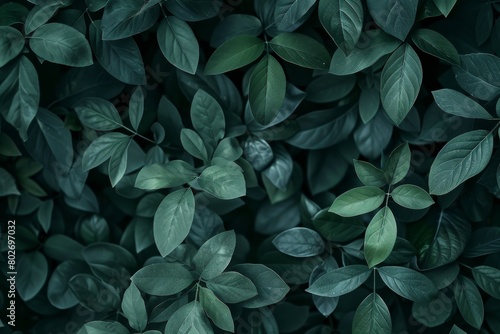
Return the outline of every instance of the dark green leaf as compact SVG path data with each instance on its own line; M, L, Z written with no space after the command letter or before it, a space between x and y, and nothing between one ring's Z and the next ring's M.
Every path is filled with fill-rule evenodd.
M360 153L364 156L370 159L376 159L381 155L391 140L394 128L382 111L380 111L369 121L365 124L360 124L354 132L354 141Z
M306 90L307 95L306 100L318 103L325 103L337 101L347 96L352 91L356 84L356 78L354 75L344 76L338 76L330 74L324 74L326 75L319 76L310 82Z
M319 234L313 230L301 227L295 227L282 232L273 239L273 243L278 250L288 255L295 257L309 257L321 254L325 249L325 243Z
M401 296L412 301L424 301L432 299L436 296L438 291L430 279L418 272L409 268L392 266L385 266L377 269L382 279L387 286L396 293Z
M480 53L471 53L473 54L461 55L461 66L454 66L455 77L457 82L461 88L474 97L486 101L491 101L500 94L500 58L492 54Z
M114 153L116 148L122 145L130 140L130 137L121 133L117 133L111 132L112 133L107 133L93 141L90 145L85 151L83 155L82 162L82 167L85 171L89 170L98 166L110 158Z
M354 316L352 328L352 334L359 334L372 333L383 334L388 334L392 333L392 325L391 316L388 308L384 301L377 293L373 292L364 299L358 307Z
M482 265L484 266L479 266L472 268L472 273L474 278L476 282L483 290L496 299L500 299L500 270L492 267Z
M23 301L27 301L32 299L39 293L47 279L48 273L48 264L46 258L42 253L35 251L36 252L27 253L20 257L16 266L17 270L16 281L15 283L17 292Z
M293 170L293 162L292 158L288 152L283 146L279 145L274 147L274 160L262 173L275 187L279 189L284 190L288 184L291 178Z
M387 33L394 36L403 41L405 40L414 23L417 12L417 8L419 3L418 0L392 0L386 1L368 0L367 3L370 13L375 22Z
M92 321L85 324L76 334L105 334L107 333L112 334L129 334L128 329L121 324L117 322L101 321Z
M163 54L168 61L178 68L191 74L194 74L197 70L199 58L199 46L196 37L188 24L174 16L167 16L160 24L158 28L157 35L158 43Z
M444 60L454 65L460 65L460 57L457 50L451 42L442 35L434 30L428 29L417 29L412 35L412 39L416 46L421 50L440 59Z
M464 252L463 251L463 256L468 258L477 257L485 255L494 253L500 251L500 227L486 227L475 230L470 239Z
M76 306L79 302L69 287L69 280L75 275L86 271L86 266L83 262L73 261L64 261L55 268L49 280L47 290L47 296L51 304L59 309L68 309Z
M234 324L230 309L221 301L216 297L212 291L208 289L203 287L199 287L199 293L200 303L210 319L214 322L215 325L223 330L227 331L234 332Z
M234 231L226 231L216 235L204 243L193 258L193 262L196 269L204 279L209 280L218 276L223 272L230 262L234 252L236 244L236 236Z
M365 231L365 227L361 220L357 217L343 217L330 212L325 209L316 214L313 218L313 224L316 230L326 239L335 242L345 242L353 240Z
M386 193L378 187L368 186L363 186L361 187L355 188L348 191L337 197L331 206L329 211L344 217L350 217L370 212L378 208L383 203Z
M351 265L327 272L314 281L306 291L315 295L327 297L337 297L348 293L356 289L368 279L372 272L366 265Z
M203 334L214 334L209 321L209 320L206 316L199 301L193 301L188 304L181 307L172 315L165 328L165 333L192 334L196 333Z
M304 67L314 69L327 69L330 56L327 50L322 44L311 38L305 35L296 33L282 33L272 39L269 43L274 52L283 59L293 64Z
M411 157L411 152L407 143L403 143L393 150L390 155L385 164L383 169L387 177L387 182L392 185L397 183L401 181L408 173L410 167Z
M17 3L13 2L3 4L0 8L0 26L8 26L12 25L16 23L23 23L25 20L29 12L25 7Z
M388 207L384 207L376 213L370 222L366 230L364 242L364 255L370 268L386 260L392 251L396 242L397 232L397 228L396 221L392 212Z
M397 125L401 123L412 107L416 100L419 93L423 78L423 69L419 57L409 44L404 44L395 51L388 60L382 72L381 79L381 98L382 104L389 118Z
M244 14L233 14L224 18L214 29L210 41L210 45L217 48L230 39L236 36L241 36L245 35L256 36L261 35L263 28L261 21L255 16Z
M207 282L207 287L215 293L219 299L226 303L236 303L244 301L256 296L258 293L256 288L250 279L237 272L225 272Z
M16 29L9 27L0 26L0 67L2 67L10 61L20 54L24 47L24 36Z
M320 0L318 11L321 23L325 29L333 39L339 48L347 55L353 50L358 41L361 34L363 23L363 5L361 0L344 0L336 1Z
M434 3L441 13L446 17L447 17L455 5L457 1L458 0L433 0Z
M493 149L493 137L492 133L485 130L475 130L456 137L449 141L439 152L431 167L429 177L429 189L431 194L442 195L451 191L465 181L478 174L486 167L491 157Z
M0 168L0 196L15 195L20 195L20 193L16 185L16 181L15 179L9 172L2 168Z
M214 17L218 15L219 19L222 20L224 19L224 12L227 11L227 7L222 7L224 4L216 2L215 3L211 0L175 0L173 1L169 1L164 4L170 12L174 14L178 18L189 22L194 21L198 21L208 19Z
M404 207L417 210L426 208L430 206L434 203L433 199L430 196L425 190L419 187L414 185L407 184L396 187L391 193L391 196L396 203Z
M461 117L470 118L477 118L490 120L494 118L479 104L475 101L459 92L451 89L442 89L437 91L433 91L432 93L437 104L442 110L450 114L456 115Z
M276 27L279 31L292 31L302 24L307 16L312 10L317 0L276 0L276 6L274 12Z
M466 332L461 329L456 325L453 325L452 329L450 330L449 334L467 334Z
M484 307L481 295L474 283L468 278L462 275L457 278L454 288L455 301L462 316L469 324L475 328L480 329L482 325L484 317Z
M261 55L264 50L265 45L264 41L257 37L248 35L240 35L229 39L216 49L209 59L205 68L205 74L208 75L218 74L234 70L249 64L256 60Z
M131 277L131 281L141 290L148 294L156 296L165 296L174 295L188 287L194 280L190 272L183 265L176 263L157 263L155 264L147 265L138 271Z

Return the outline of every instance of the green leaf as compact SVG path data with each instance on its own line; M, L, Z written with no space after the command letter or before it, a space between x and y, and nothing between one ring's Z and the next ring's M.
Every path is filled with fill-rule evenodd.
M234 324L230 309L221 301L216 297L212 291L206 288L199 286L199 293L200 303L210 319L214 322L215 325L225 331L234 332Z
M329 73L337 75L348 75L357 73L373 65L381 58L397 49L401 42L397 39L379 30L370 31L370 35L363 33L360 38L361 41L367 41L364 43L360 43L347 55L340 49L335 51L330 64Z
M156 22L160 14L160 9L157 0L144 1L142 0L129 0L125 1L119 0L109 0L105 6L102 18L103 40L118 40L138 34L152 27Z
M133 139L130 139L125 141L121 141L120 144L114 147L114 151L111 156L109 162L108 168L108 172L112 187L115 187L118 182L122 179L125 173L127 168L128 156L128 150L131 143Z
M45 201L41 203L37 213L37 217L40 224L45 232L49 231L51 225L54 206L54 201L51 199Z
M227 164L229 165L219 165L211 166L205 169L198 178L198 183L201 189L218 198L228 200L237 198L246 195L246 191L245 180L243 174L237 165Z
M256 60L261 55L265 48L265 44L263 40L257 37L248 35L241 35L233 37L226 41L216 49L207 62L205 69L205 75L211 75L218 74L234 70L249 64Z
M277 249L283 253L295 257L309 257L321 254L325 249L325 243L319 234L313 230L301 227L296 227L284 231L275 237L272 242Z
M368 123L375 116L379 110L380 104L381 103L380 98L380 91L374 87L369 89L362 89L359 100L359 113L362 120L364 124Z
M192 166L181 160L173 160L164 165L154 164L143 167L137 176L135 183L135 187L140 189L149 190L178 187L195 179L198 175Z
M134 283L131 283L129 287L125 291L122 300L121 306L123 313L128 320L130 326L135 329L142 332L147 327L148 317L145 304L140 292Z
M209 320L206 316L199 301L193 301L188 304L181 307L172 315L165 328L165 333L192 334L214 334L209 321Z
M392 251L396 242L397 234L397 227L395 218L389 207L384 207L376 213L370 222L366 230L364 242L364 255L370 268L386 260Z
M326 297L337 297L348 293L355 290L365 282L371 274L372 271L366 265L350 265L327 272L314 281L306 291L314 295Z
M484 319L484 306L481 294L473 282L468 278L462 275L459 275L454 286L455 301L461 314L465 321L475 328L480 330Z
M337 242L341 242L341 243L353 240L365 231L365 227L362 221L357 217L343 217L330 212L325 209L316 214L313 218L313 225L318 232L325 238L330 241Z
M26 35L30 34L51 19L58 10L61 7L69 5L73 1L55 0L44 1L44 2L40 4L36 4L31 10L26 18L24 29Z
M360 181L366 186L384 187L387 183L385 173L380 169L367 162L359 160L354 160L355 171Z
M316 69L327 69L330 59L330 55L324 46L314 39L305 35L297 33L281 33L268 42L274 52L283 59L293 64L307 68Z
M211 157L219 141L224 137L226 124L224 114L220 105L215 98L210 95L200 88L194 95L190 110L191 120L194 128L202 138L207 149L209 158Z
M387 182L392 185L397 183L401 181L408 173L410 167L411 157L411 152L407 143L403 143L393 150L390 155L385 164L383 169L387 177Z
M272 270L261 264L240 264L230 268L233 270L250 279L257 289L258 295L240 303L241 306L247 308L257 308L277 303L283 299L290 290L289 286L283 281L281 277Z
M89 36L90 44L99 63L107 72L117 79L125 83L135 85L145 84L146 80L145 70L139 47L132 37L125 38L115 41L103 40L102 36L101 21L96 19L89 27Z
M90 97L81 100L73 106L79 118L83 125L92 129L100 131L110 131L119 128L123 126L120 116L115 106L110 102L97 97Z
M277 116L285 98L286 86L286 79L285 74L281 66L272 55L265 55L253 70L250 78L249 89L249 101L252 113L256 121L263 125L267 125Z
M93 64L91 48L84 35L72 27L59 23L49 23L42 26L35 31L29 40L30 47L37 56L50 62L63 65L77 67L85 67Z
M493 149L493 137L492 133L485 130L475 130L458 136L449 141L439 152L430 169L429 178L429 188L431 194L442 195L451 191L467 180L480 173L487 165L491 157Z
M310 82L306 90L306 100L318 103L325 103L337 101L347 96L352 91L356 84L356 77L352 75L350 76L337 76L330 74L326 74L317 77Z
M320 0L318 10L319 18L321 23L324 28L332 38L338 47L347 55L354 49L361 35L363 24L363 5L361 0L342 0L336 1Z
M500 58L492 54L482 53L470 53L472 54L461 55L461 65L453 67L457 83L459 84L461 88L474 97L486 101L490 101L496 98L500 92Z
M16 288L17 292L23 301L28 301L34 298L40 291L44 285L48 275L48 264L44 255L37 251L27 253L20 257L16 265L17 272L16 279Z
M28 138L28 129L37 112L39 106L40 94L37 71L28 58L22 55L17 62L10 62L5 66L0 68L0 77L4 79L0 84L0 105L2 105L1 112L5 120L17 129L22 140L26 141Z
M82 167L84 171L87 171L98 166L110 158L114 154L115 150L126 142L127 144L130 139L130 137L121 133L117 133L111 132L112 133L107 133L102 136L95 139L85 151L83 155L82 162Z
M425 301L434 298L438 292L431 280L422 274L414 270L405 267L389 266L377 268L384 283L393 291L404 298L414 301Z
M465 250L462 255L467 258L476 257L494 253L500 251L500 227L484 227L479 229L475 230L467 244L467 248Z
M155 242L160 253L164 257L171 253L177 246L181 244L188 234L194 218L195 200L191 188L184 189L180 189L171 193L164 198L155 214L153 229Z
M226 231L216 235L205 242L199 249L193 258L193 262L196 269L204 279L209 280L218 276L225 270L232 258L236 245L236 236L234 231Z
M25 40L23 35L16 29L9 27L0 26L0 67L2 67L10 61L20 54L24 47Z
M391 196L396 203L406 208L413 209L417 210L426 208L430 206L434 203L433 199L430 196L425 190L417 186L408 184L396 187L391 193Z
M401 123L412 107L416 100L419 93L423 78L423 69L419 57L409 44L404 44L393 53L387 61L382 72L381 79L381 98L382 104L389 118L397 125Z
M452 329L450 330L449 334L467 334L466 332L461 329L456 325L453 325ZM440 0L436 0L438 1Z
M203 160L204 162L208 162L209 160L207 149L203 140L197 132L187 128L181 129L181 137L180 135L182 145L186 152L199 159Z
M307 18L309 13L313 10L316 0L277 0L275 5L274 16L276 27L279 31L293 31L304 22Z
M71 238L61 234L55 234L48 238L45 242L43 248L44 254L53 259L59 261L63 261L75 259L83 260L82 251L84 247L79 243Z
M240 158L243 152L237 139L233 138L225 138L220 141L213 155L213 159L217 158L221 158L230 161L234 161Z
M434 3L441 13L446 17L447 17L455 5L457 1L458 0L433 0Z
M94 12L98 11L105 7L105 6L108 1L109 0L85 0L89 11Z
M191 74L197 73L196 72L199 60L199 46L196 37L188 24L174 16L168 16L163 19L158 28L157 35L158 42L161 51L167 60L176 67Z
M392 333L392 325L391 316L388 308L383 299L376 293L373 292L365 298L358 307L354 315L352 330L352 334L364 334L368 333L387 334Z
M212 47L216 48L220 47L223 43L236 36L242 36L246 35L253 36L259 36L263 31L262 22L256 16L244 14L237 14L235 13L225 17L223 21L219 22L214 29L211 37L210 44Z
M462 117L469 118L477 118L481 119L492 120L493 118L482 106L472 99L457 91L450 89L442 89L437 91L433 91L432 93L437 104L442 110L450 114L455 115Z
M249 299L258 295L258 292L256 287L250 279L237 272L225 272L216 277L213 278L207 282L207 287L214 292L217 297L226 303L238 303Z
M27 8L17 3L13 2L3 4L0 8L0 26L10 26L16 23L23 23L29 13Z
M62 310L71 308L79 304L79 302L69 287L69 281L73 276L86 270L86 264L78 261L71 260L69 261L64 261L57 266L52 273L47 286L47 297L51 304L57 308Z
M350 190L337 197L331 206L329 211L344 217L350 217L370 212L379 207L383 203L386 193L378 187L370 186L362 186Z
M379 26L387 33L403 41L405 40L415 21L416 13L417 15L418 0L391 0L387 1L367 0L367 3L370 14L378 26Z
M101 321L92 321L85 324L76 334L129 334L128 329L121 324L117 322Z
M0 168L0 196L16 195L20 195L20 193L16 185L16 181L15 179L9 172L2 168Z
M146 266L139 270L131 277L131 281L141 290L148 294L156 296L165 296L174 295L180 292L189 286L194 280L194 279L189 270L185 268L182 264L174 263L154 263Z
M443 60L448 62L453 65L460 65L460 57L457 50L451 42L442 35L434 30L428 29L417 29L412 35L412 40L418 48L424 52Z
M128 112L130 121L133 129L137 132L144 113L144 92L140 86L135 89L130 99Z
M476 282L483 290L496 299L500 299L500 270L492 267L483 265L472 268L472 274Z
M18 148L14 142L8 135L4 133L0 133L0 154L6 156L11 157L20 156L22 155Z
M440 291L437 296L433 299L429 301L418 302L414 302L412 308L412 316L419 322L424 325L428 327L436 327L443 324L448 321L450 317L454 310L453 305L452 299ZM435 311L435 305L439 305L440 311L438 312Z

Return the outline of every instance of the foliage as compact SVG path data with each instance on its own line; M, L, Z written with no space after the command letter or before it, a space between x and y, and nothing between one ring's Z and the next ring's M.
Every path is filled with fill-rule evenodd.
M483 0L277 0L231 1L197 0L34 0L9 2L0 6L0 197L3 225L15 220L15 268L8 271L14 242L2 228L2 274L16 270L16 327L1 315L5 333L299 333L499 333L500 264L500 154L497 136L500 132L500 38L499 3ZM3 279L0 303L4 311L10 302L8 281Z

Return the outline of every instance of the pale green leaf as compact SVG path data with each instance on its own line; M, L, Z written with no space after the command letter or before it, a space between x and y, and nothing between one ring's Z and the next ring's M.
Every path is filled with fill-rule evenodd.
M230 309L221 301L216 297L212 291L208 289L203 287L199 287L199 293L200 303L210 319L213 321L216 326L225 331L234 332L234 324Z
M349 217L359 215L373 211L382 204L386 195L384 191L377 187L371 186L363 186L361 187L355 188L348 191L337 197L331 206L329 211L344 217Z
M337 297L348 293L356 289L366 281L373 271L364 265L350 265L327 272L314 281L306 291L312 294L325 297Z
M389 207L384 207L376 213L370 222L366 230L364 241L364 255L370 268L386 260L392 251L396 242L397 234L397 227L395 218Z
M164 165L154 164L143 167L136 178L135 187L146 190L152 190L177 187L194 180L198 175L192 166L181 160L173 160Z
M434 203L433 199L430 196L425 190L417 186L408 184L396 187L391 193L391 196L396 203L406 208L417 210L426 208L430 206Z

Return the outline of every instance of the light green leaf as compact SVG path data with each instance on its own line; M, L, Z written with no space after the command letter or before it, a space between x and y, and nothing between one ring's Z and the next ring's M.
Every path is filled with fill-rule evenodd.
M388 116L396 125L400 124L413 106L419 93L423 78L423 69L419 57L410 45L406 43L394 52L387 61L382 72L381 79L381 98L382 104Z
M318 10L319 18L322 25L340 49L347 55L352 51L360 38L363 25L363 5L361 0L342 0L336 1L324 0L320 0Z
M213 155L213 158L220 158L224 159L228 161L234 161L240 158L243 152L243 150L240 145L237 139L233 138L225 138L220 141Z
M216 49L207 62L205 69L205 75L211 75L218 74L234 70L249 64L256 60L261 55L265 48L265 44L263 40L257 37L248 35L239 35L241 36L236 36L226 41Z
M132 282L129 287L125 291L122 300L121 306L123 313L128 320L130 326L135 329L142 332L147 327L148 317L145 304L140 292L134 283Z
M156 23L160 13L160 9L157 5L159 1L155 0L144 1L142 0L130 0L126 1L120 0L109 0L105 6L102 18L103 40L118 40L138 34L150 28Z
M0 26L0 67L2 67L10 61L20 54L24 47L25 40L23 35L16 29L9 27Z
M16 185L16 182L14 178L9 172L2 168L0 168L0 196L16 195L20 195L20 193Z
M370 268L386 260L392 251L396 242L397 234L397 227L395 218L389 207L383 207L371 220L366 230L364 241L364 255Z
M89 27L89 36L90 44L99 63L107 72L117 79L127 84L138 85L146 83L146 76L143 62L139 47L132 37L124 38L116 41L102 40L101 20L95 20Z
M387 34L380 30L372 30L369 35L363 32L359 40L367 42L361 43L356 47L347 55L340 49L335 51L330 64L329 73L337 75L347 75L354 74L371 66L377 62L380 58L396 50L401 43L399 40Z
M476 118L490 120L494 118L482 106L472 99L457 91L450 89L442 89L437 91L433 91L432 93L437 104L442 110L450 114L455 115L462 117L469 118Z
M314 39L305 35L297 33L281 33L268 42L274 52L283 59L293 64L307 68L316 69L327 69L330 59L329 53L323 45Z
M141 87L139 85L133 93L130 99L128 112L130 121L133 129L138 132L139 125L143 116L144 112L144 93Z
M191 120L194 128L203 140L207 150L209 158L211 157L219 141L224 137L225 131L225 123L226 125L224 114L221 107L215 98L210 95L200 88L194 95L190 110Z
M118 182L122 179L125 173L127 168L128 150L131 143L133 139L128 139L130 140L119 142L121 143L114 147L114 151L109 160L108 172L110 179L112 187L115 187Z
M225 200L234 199L246 195L246 189L244 176L240 169L236 165L227 164L229 165L217 165L206 168L201 174L198 179L198 183L201 189L220 199L227 199Z
M20 137L25 141L28 139L28 129L37 112L39 106L40 94L37 71L28 58L22 55L17 62L10 62L5 66L0 68L0 77L3 78L0 84L0 105L2 105L1 112L6 121L16 128L19 132Z
M384 187L387 183L385 173L380 169L367 162L359 160L354 160L355 171L360 181L366 186Z
M296 227L284 231L275 237L272 242L277 249L283 253L295 257L309 257L321 254L325 249L325 243L319 234L313 230L302 227Z
M240 305L246 308L258 308L276 303L282 300L290 290L290 288L276 272L261 264L240 264L230 268L233 270L250 279L257 289L258 295L242 302Z
M221 301L216 297L212 291L206 288L199 286L199 293L200 303L210 319L214 322L215 325L225 331L234 332L234 324L230 309Z
M460 65L460 57L456 49L451 42L442 35L434 30L426 29L417 29L412 35L412 40L419 49L423 51L438 58L448 62L453 65Z
M459 275L454 286L455 301L462 316L470 325L477 329L481 328L484 318L484 304L480 293L473 281L463 275Z
M500 299L500 270L492 267L483 265L472 268L472 273L474 278L476 282L483 290L496 299Z
M182 145L186 152L199 159L203 160L204 162L208 162L209 160L208 156L207 149L203 140L197 132L187 128L181 129L181 137L180 135Z
M368 279L372 271L366 265L350 265L327 272L314 281L306 291L317 296L330 297L337 297L348 293L356 289Z
M403 143L393 150L390 155L385 164L383 169L387 177L387 182L392 185L397 183L401 181L408 173L410 167L411 159L411 152L407 143Z
M147 190L153 190L165 188L171 188L183 185L195 179L198 175L192 166L181 160L173 160L164 165L154 164L143 167L136 178L135 185L136 188Z
M76 334L129 334L128 329L121 324L117 322L103 321L92 321L85 324Z
M458 136L449 141L439 152L430 169L429 178L429 188L431 194L442 195L451 191L465 181L478 174L484 169L490 160L493 149L493 137L492 133L485 130L475 130Z
M181 307L172 315L165 328L165 333L190 334L214 334L209 320L206 316L199 301L193 301Z
M85 67L93 64L91 48L84 35L70 26L59 23L49 23L42 26L35 31L29 40L29 44L34 53L41 58L54 63L68 66L79 67Z
M23 301L28 301L34 298L41 290L48 276L48 264L44 255L38 251L27 253L20 257L16 265L17 272L16 281L16 288L17 292Z
M161 203L156 212L154 218L154 222L153 229L155 242L160 253L164 257L171 253L178 245L180 245L189 233L194 217L195 202L191 187L184 189L180 189L167 195Z
M391 316L388 308L383 299L376 293L374 291L363 300L356 310L353 321L352 330L352 334L364 334L369 333L384 334L388 334L392 333L392 325Z
M256 121L263 125L267 125L277 116L285 98L286 86L286 79L285 74L280 64L270 55L265 55L253 70L250 78L249 89L249 101L252 113Z
M249 299L258 295L257 289L250 279L237 272L225 272L207 282L207 287L215 293L219 299L226 303L238 303Z
M441 13L446 17L447 17L455 5L457 1L458 0L433 0L434 3Z
M430 206L434 203L433 199L430 196L425 190L417 186L408 184L396 187L391 193L391 196L396 203L406 208L413 209L417 210L426 208Z
M355 188L348 191L337 197L331 206L329 211L344 217L350 217L370 212L379 207L383 203L386 193L378 187L370 186L363 186L361 187Z
M389 0L385 1L373 0L367 0L367 3L370 14L376 23L387 33L394 36L402 41L404 41L409 32L413 26L417 12L419 1L417 0Z
M189 270L184 267L184 265L177 263L156 263L145 266L134 274L130 279L138 288L148 294L156 296L165 296L174 295L180 292L189 286L194 280L192 275Z
M232 258L236 244L236 236L234 231L226 231L216 235L205 242L199 249L193 258L193 262L196 269L204 279L209 280L218 276L225 270Z
M98 166L110 158L113 154L116 148L122 145L130 140L130 137L124 134L111 132L112 133L107 133L102 136L95 139L85 151L83 155L82 162L82 167L84 171L87 171Z
M158 28L157 35L158 43L163 54L168 61L178 68L191 74L195 74L198 66L199 56L199 46L196 37L188 24L174 16L168 16L163 19Z
M116 129L123 126L120 116L115 106L109 101L96 97L90 97L81 100L73 106L80 120L83 125L92 129L100 131L108 131Z
M277 0L274 11L274 21L276 25L276 29L280 31L293 31L298 27L308 18L308 14L313 10L313 7L317 0Z
M438 291L431 280L422 274L414 270L405 267L389 266L385 266L377 269L384 283L393 291L404 298L414 301L424 301L432 299L436 296Z

